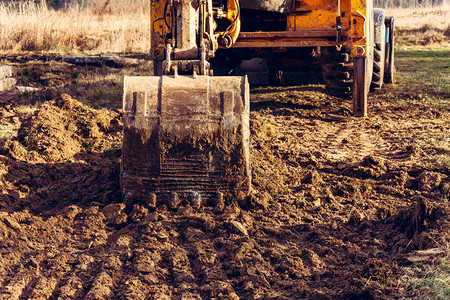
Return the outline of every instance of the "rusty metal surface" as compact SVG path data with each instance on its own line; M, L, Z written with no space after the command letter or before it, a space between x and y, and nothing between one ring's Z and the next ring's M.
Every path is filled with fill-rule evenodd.
M198 9L193 7L192 0L178 0L174 2L176 14L176 29L175 33L176 35L174 49L174 59L198 59L198 50L196 36L197 25L199 21L198 18Z
M241 32L238 40L234 47L237 48L266 48L289 47L306 47L329 46L334 46L338 43L333 39L336 35L336 30L330 29L315 30L309 29L304 30L272 32ZM343 36L347 36L347 33L343 31Z
M353 74L354 78L353 85L353 115L360 117L367 117L368 109L368 94L370 85L371 77L371 72L367 71L368 66L367 62L368 58L354 58L353 63L354 63Z
M332 29L313 30L309 29L292 31L257 32L241 32L239 37L240 39L263 38L270 41L271 40L287 38L296 38L327 37L334 37L336 34L336 30ZM343 34L346 35L345 31Z
M282 48L280 47L289 48L314 47L329 47L336 46L337 43L335 41L321 40L306 40L284 41L265 41L261 40L245 41L237 41L233 48Z
M294 0L241 0L240 2L241 8L248 9L262 10L269 11L284 13L288 13L291 11L292 5L292 1Z
M129 200L142 200L155 199L157 204L166 204L174 199L181 201L189 201L200 198L207 202L218 195L226 195L230 201L247 196L250 190L249 139L249 89L246 77L177 76L163 76L161 77L125 77L123 110L124 132L123 153L121 171L121 181L124 197Z

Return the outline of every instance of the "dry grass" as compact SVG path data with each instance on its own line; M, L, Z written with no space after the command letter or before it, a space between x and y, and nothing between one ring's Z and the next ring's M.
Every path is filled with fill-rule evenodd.
M143 0L134 1L130 0L121 1L117 0L111 0L109 4L104 6L105 1L95 1L87 8L72 7L65 10L51 10L45 4L37 5L30 2L13 8L4 3L0 4L0 52L4 54L25 52L29 51L38 52L51 52L64 54L71 53L113 53L146 52L149 48L149 14L147 2Z
M397 43L405 45L439 45L443 47L450 47L450 4L448 0L443 6L433 7L401 8L391 9L387 9L386 15L395 17L395 25L397 29Z
M404 29L417 29L426 26L442 30L447 30L450 25L450 3L437 7L397 8L393 8L387 9L386 14L395 17L395 23L397 27Z
M447 245L445 255L442 257L428 261L416 263L402 268L399 280L414 297L413 299L425 299L442 300L449 299L450 295L450 260L449 245Z

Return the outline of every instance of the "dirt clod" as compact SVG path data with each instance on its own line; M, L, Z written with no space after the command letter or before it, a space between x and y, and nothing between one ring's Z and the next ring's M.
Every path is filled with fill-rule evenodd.
M424 171L418 177L418 186L419 190L426 191L430 191L434 189L439 186L442 180L442 175L438 173L434 172Z

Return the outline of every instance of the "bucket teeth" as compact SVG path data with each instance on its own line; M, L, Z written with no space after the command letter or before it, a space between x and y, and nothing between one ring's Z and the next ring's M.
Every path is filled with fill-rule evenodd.
M174 210L177 209L180 203L180 199L177 193L175 192L171 192L169 196L168 203L169 208Z
M219 192L218 192L216 196L215 207L216 212L222 212L225 206L224 200L223 197L223 193Z
M151 208L156 208L157 204L157 200L156 195L155 193L150 193L148 198L147 199L147 206Z
M164 204L173 209L184 203L197 207L209 203L214 203L216 195L220 193L232 200L248 195L250 190L249 137L249 87L246 77L179 76L175 78L170 76L153 77L125 77L123 109L124 133L121 172L121 181L123 196L131 202L141 201L152 207Z
M191 206L195 208L200 208L202 204L202 198L200 193L196 191L192 191L190 197L191 195Z

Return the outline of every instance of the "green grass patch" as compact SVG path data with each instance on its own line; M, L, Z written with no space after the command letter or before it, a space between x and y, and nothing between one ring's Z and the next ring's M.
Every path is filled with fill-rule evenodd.
M414 290L415 296L419 299L450 299L450 263L447 256L438 260L437 263L432 265L420 263L413 266L412 269L417 275L417 277L411 277L408 283L408 288Z
M438 100L444 104L450 104L450 50L437 50L433 51L413 50L396 50L396 64L398 80L398 88L406 93L410 94L410 97L422 102Z

